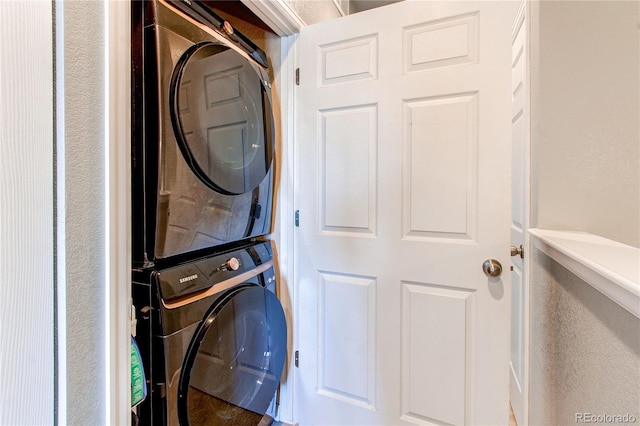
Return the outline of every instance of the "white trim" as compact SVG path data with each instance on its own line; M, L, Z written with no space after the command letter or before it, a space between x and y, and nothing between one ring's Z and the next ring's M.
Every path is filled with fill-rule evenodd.
M243 4L247 7L280 36L290 36L299 33L300 29L306 25L306 24L290 6L283 0L241 0Z
M67 303L66 284L67 280L66 267L67 262L66 255L66 174L65 125L66 121L64 67L65 69L64 46L64 3L57 0L54 4L55 48L55 115L56 119L55 128L56 169L55 174L56 184L55 188L56 192L55 204L56 214L55 230L56 234L55 260L56 264L56 306L55 310L56 320L56 367L57 386L56 391L57 424L62 425L68 424L67 413L67 379L68 375L67 366Z
M291 149L290 156L293 167L290 172L291 176L291 191L290 195L292 202L292 215L299 209L299 169L298 150L295 148L298 141L298 127L295 125L298 114L298 109L300 108L298 87L295 82L295 77L296 71L300 65L299 41L301 33L291 40L288 66L292 75L291 91L289 104L290 108L288 112L289 129L291 140ZM299 252L299 233L293 222L290 224L292 231L292 252L296 255L291 264L292 272L291 288L295 289L293 304L293 315L295 327L293 337L293 353L299 349L300 342L299 327L301 313L299 309L298 277L299 259L297 255ZM294 396L292 406L293 418L293 424L298 424L300 407ZM294 395L299 393L298 385L299 381L299 369L295 367L292 375Z
M610 298L638 318L640 318L640 249L585 232L560 231L537 229L530 229L529 232L532 237L535 247L559 263L580 278Z
M349 13L348 9L347 11L343 10L343 9L340 3L342 2L339 0L333 0L333 2L336 8L342 17L343 16L347 16ZM347 7L349 7L348 5L348 1L347 3Z
M294 406L295 402L295 375L297 371L293 363L294 359L293 355L297 346L297 329L294 325L298 320L296 315L295 268L295 253L294 242L295 230L293 225L295 204L294 195L295 156L294 135L295 89L295 73L296 61L293 52L297 36L281 37L281 47L282 57L277 88L280 99L281 127L281 156L278 161L280 172L279 198L282 202L279 208L279 226L280 232L278 250L279 278L282 291L286 288L287 294L280 294L283 299L288 300L289 304L285 306L288 324L289 352L287 362L287 374L285 382L281 386L281 392L279 412L279 420L291 424L295 424Z
M531 51L530 47L531 33L530 29L531 23L530 1L522 0L522 6L523 22L525 34L525 84L526 98L524 108L524 113L526 120L526 128L525 132L527 136L526 143L525 193L523 197L526 203L524 223L525 229L532 227L532 206L531 151ZM530 316L532 264L532 256L525 256L524 271L524 304L525 310L523 314L524 330L524 348L523 385L524 402L522 411L523 415L520 425L525 426L529 425L530 375ZM525 235L525 249L531 254L531 243L528 231Z
M130 410L130 302L131 295L130 266L131 251L130 246L130 83L131 64L130 60L131 8L130 1L106 2L105 18L106 40L105 52L107 68L105 92L108 110L105 125L106 150L105 169L107 175L105 180L106 224L106 298L108 302L106 316L106 349L107 375L106 410L107 424L127 425L131 421Z

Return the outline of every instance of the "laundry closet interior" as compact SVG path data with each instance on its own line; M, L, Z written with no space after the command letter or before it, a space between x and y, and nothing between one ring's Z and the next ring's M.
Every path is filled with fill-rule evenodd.
M205 4L197 2L132 1L132 248L133 266L132 285L134 352L138 357L132 382L133 423L152 425L203 424L220 425L269 424L277 414L279 384L287 353L287 327L284 310L278 296L274 248L266 236L271 234L273 213L275 134L272 101L272 80L268 57L264 50Z

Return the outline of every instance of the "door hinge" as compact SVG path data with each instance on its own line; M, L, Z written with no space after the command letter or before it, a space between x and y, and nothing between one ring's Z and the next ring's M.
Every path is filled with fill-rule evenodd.
M294 223L296 227L299 227L299 210L296 210L294 216Z
M296 68L295 73L295 84L299 86L300 84L300 68Z
M295 352L294 359L294 363L295 367L299 367L299 352L297 349Z

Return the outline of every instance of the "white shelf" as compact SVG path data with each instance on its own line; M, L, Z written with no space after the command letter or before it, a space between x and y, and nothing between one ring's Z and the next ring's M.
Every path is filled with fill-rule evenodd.
M556 261L636 316L640 319L640 249L588 233L580 232L544 230L540 229L529 229L535 247Z

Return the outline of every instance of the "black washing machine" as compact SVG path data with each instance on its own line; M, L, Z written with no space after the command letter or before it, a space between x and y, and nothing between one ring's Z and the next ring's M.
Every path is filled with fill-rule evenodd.
M197 259L165 269L134 271L133 298L137 313L137 337L148 383L148 398L136 408L140 425L216 425L253 426L270 423L270 416L266 414L276 392L286 357L287 335L284 312L275 292L276 283L271 248L269 242L257 242L226 252Z
M270 233L272 202L274 137L270 80L265 53L199 1L152 0L132 2L132 244L134 266L151 267L161 260Z

